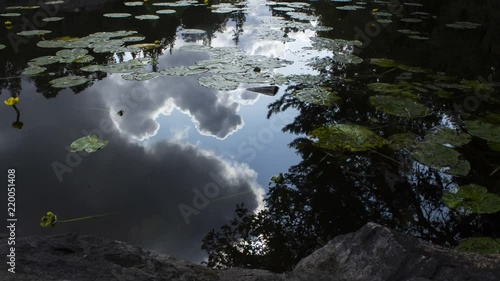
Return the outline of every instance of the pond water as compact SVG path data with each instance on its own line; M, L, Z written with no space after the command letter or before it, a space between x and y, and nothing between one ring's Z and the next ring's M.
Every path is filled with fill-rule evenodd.
M304 2L255 0L241 1L104 1L27 1L20 7L18 1L7 0L0 3L0 16L4 25L0 33L0 83L2 100L6 101L0 112L0 146L2 170L16 168L16 211L18 235L47 234L70 232L102 236L124 241L195 262L203 260L206 254L200 249L202 238L234 217L235 205L242 203L251 210L262 210L268 187L286 184L290 190L299 190L304 212L312 215L319 239L355 230L368 221L375 221L436 243L452 247L465 238L499 235L500 188L500 113L499 108L500 6L493 1L318 1ZM49 211L58 215L55 227L40 228L40 218ZM105 216L70 222L64 220L99 214ZM283 173L281 180L270 181L272 176ZM292 211L298 206L284 206Z

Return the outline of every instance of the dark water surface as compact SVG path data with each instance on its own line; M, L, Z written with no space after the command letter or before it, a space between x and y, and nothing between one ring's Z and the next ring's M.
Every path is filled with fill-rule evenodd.
M0 13L20 13L0 17L5 24L0 31L0 83L2 100L19 97L16 107L2 105L0 111L0 153L2 170L16 168L16 211L18 235L72 232L110 237L197 262L202 260L201 240L210 229L217 228L233 217L235 205L244 202L248 209L261 209L271 176L289 171L287 183L311 191L312 204L303 210L318 212L317 219L331 235L354 230L368 221L376 221L440 244L454 246L462 239L477 236L499 236L500 124L499 109L500 7L496 1L415 1L401 2L369 1L360 3L341 1L320 1L296 3L255 0L229 2L233 12L212 12L218 1L194 1L174 7L152 5L165 1L149 0L138 6L126 6L123 1L69 1L47 5L40 1L23 1L23 5L40 5L36 9L6 8L19 5L18 1L8 0L0 2ZM149 48L103 50L102 44L125 36L107 37L98 44L73 47L87 50L93 61L60 62L44 65L47 69L36 75L22 74L34 58L54 55L63 48L41 48L39 42L116 31L134 31L144 39L137 42L121 41L122 46L149 42ZM266 67L267 61L261 60L245 69L246 76L279 73L288 79L254 84L242 82L235 90L224 91L200 86L200 77L241 72L232 68L239 60L225 61L234 51L225 47L240 49L246 58L259 55L271 58L283 67ZM137 72L157 72L174 66L189 66L214 56L214 52L222 53L220 63L207 72L191 76L171 76L162 74L150 80L134 81L112 71L82 71L81 67L134 61L142 63ZM346 142L361 149L335 146L342 137L329 132L324 140L315 129L335 124L360 125L385 139L383 145L365 148L361 135ZM489 198L462 199L462 205L450 210L442 201L443 191L452 194L471 183L483 187ZM109 142L104 148L93 153L69 152L69 144L90 133ZM113 215L75 222L59 223L53 228L39 227L40 217L50 210L63 220L104 213ZM297 96L297 91L319 88L337 92L324 103ZM431 141L429 135L447 128L471 140L455 145L448 140ZM88 82L71 87L57 88L49 81L70 75L83 76ZM277 84L280 89L275 96L244 90L251 87ZM415 116L400 103L393 100L417 103L425 108L423 116ZM35 29L52 31L44 35L18 36L18 32ZM107 18L105 13L131 13L128 18ZM409 133L402 142L391 142L391 135ZM313 37L350 40L348 42L314 41ZM383 105L373 103L374 96L390 97ZM139 20L136 15L158 15L158 20ZM207 46L213 49L192 51L189 45ZM358 5L358 10L338 10L345 5ZM185 34L185 29L202 29L204 33ZM48 17L65 17L59 21L43 22ZM155 14L164 9L176 10L171 14ZM388 58L383 66L372 58ZM437 156L430 162L421 158Z

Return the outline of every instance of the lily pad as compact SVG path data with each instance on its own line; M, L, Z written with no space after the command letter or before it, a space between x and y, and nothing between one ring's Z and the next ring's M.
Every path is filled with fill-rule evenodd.
M126 80L131 80L142 81L149 80L155 78L159 76L159 73L155 72L153 72L141 73L137 72L135 73L128 74L124 74L123 73L122 78Z
M175 10L167 9L162 9L164 10L159 10L155 12L158 14L173 14L177 12Z
M76 76L70 75L63 77L59 78L49 81L49 83L53 86L51 87L60 88L64 88L71 87L84 84L88 82L90 80L89 79L83 76Z
M124 18L129 17L132 15L128 13L107 13L102 15L105 17L112 18Z
M385 140L372 131L362 126L350 124L335 124L333 125L325 126L317 128L312 131L311 136L318 139L314 144L316 146L327 149L334 150L340 150L356 152L357 151L364 151L375 148L381 147L385 144Z
M109 143L107 142L109 141L100 139L95 135L88 135L83 137L76 140L70 144L70 151L73 152L84 151L88 153L91 153L103 148Z
M163 70L159 72L164 75L179 76L187 76L196 75L207 72L209 70L208 69L200 67L199 68L195 68L184 66L178 66L176 67L172 67Z
M459 186L456 193L448 192L447 191L443 193L443 201L449 208L458 209L464 211L468 213L487 214L494 213L500 211L500 196L493 193L489 193L485 187L475 184L470 184L463 186Z
M486 237L474 237L469 239L461 241L455 248L455 250L465 252L471 252L485 254L500 254L500 239L496 238Z
M32 59L29 63L29 65L43 66L46 65L57 63L61 60L61 57L57 56L42 56L44 57L40 57Z
M52 32L48 30L29 30L27 31L18 32L17 35L22 36L35 36L47 34Z
M28 75L29 76L38 74L43 72L48 68L35 65L33 65L24 69L22 73L20 74L24 75Z
M388 137L388 143L387 145L392 149L396 151L400 151L404 150L408 151L412 151L417 142L417 135L416 135L412 133L398 133L392 135Z
M198 82L201 86L221 91L229 91L234 90L238 88L239 84L238 82L230 81L226 79L221 75L213 75L211 76L204 76L199 79L198 78Z
M447 128L444 128L437 131L431 133L425 136L425 141L441 144L449 144L455 146L461 146L466 144L470 142L472 138L468 134L451 129Z
M466 22L454 22L456 23L446 24L447 27L458 29L475 29L481 26L482 25L478 23Z
M0 45L0 50L7 48L6 47L5 45L1 44Z
M155 20L159 19L159 16L155 15L139 15L134 17L137 19L142 20Z
M293 96L303 102L315 104L319 105L330 106L341 101L341 98L337 96L335 92L323 87L316 86L311 88L305 88L298 90L294 91Z
M428 115L430 111L428 108L412 99L401 97L393 96L378 95L370 97L370 104L379 110L395 116L401 117L412 118L420 118Z
M496 124L484 119L479 119L477 120L468 120L464 122L467 129L472 135L488 141L497 143L500 142L500 125Z
M141 6L145 3L136 1L134 2L124 2L124 5L129 6Z
M22 15L19 13L2 13L4 14L0 14L1 17L17 17Z
M383 58L373 58L368 61L372 64L374 64L381 67L396 67L400 64L396 61L391 59Z
M49 17L42 19L42 21L47 22L53 22L60 21L64 19L64 17Z
M449 148L437 143L428 142L418 143L415 150L410 153L412 157L421 163L427 166L440 171L444 173L454 175L463 176L467 175L470 170L470 164L465 160L460 159L460 153L453 149Z

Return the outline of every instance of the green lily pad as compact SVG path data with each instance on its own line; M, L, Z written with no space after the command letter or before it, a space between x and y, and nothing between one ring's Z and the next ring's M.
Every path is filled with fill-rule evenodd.
M311 88L304 88L293 92L293 96L303 102L315 104L319 105L330 106L341 101L341 98L337 96L335 92L323 87L316 86Z
M208 69L200 67L195 68L191 67L183 66L178 66L176 67L172 67L163 70L159 72L164 75L177 76L187 76L196 75L207 72L209 70Z
M88 82L90 80L86 78L87 77L71 75L59 78L49 81L49 83L53 86L51 87L60 88L64 88L71 87L84 84Z
M101 71L102 65L89 65L87 66L81 67L80 70L87 72L94 72Z
M22 73L20 74L24 75L28 75L29 76L38 74L43 72L48 68L35 65L33 65L24 69Z
M385 140L372 131L362 126L350 124L335 124L333 125L325 126L314 129L311 134L311 137L319 139L313 144L316 146L327 149L334 150L340 150L356 152L359 151L364 151L375 148L381 147L385 144Z
M2 13L4 14L0 14L1 17L17 17L22 15L19 13Z
M88 153L91 153L103 148L108 144L108 141L99 139L97 136L93 135L89 135L78 139L74 141L70 144L70 151L73 152L84 151Z
M474 237L469 239L461 241L455 248L455 250L465 252L471 252L485 254L500 254L500 239L497 239L489 237Z
M370 63L382 67L396 67L400 64L394 60L385 58L373 58L369 60Z
M395 151L400 151L404 150L408 151L412 151L417 143L417 135L412 133L399 133L391 135L387 138L388 144L387 144L389 148L393 149Z
M122 78L126 80L131 80L142 81L149 80L155 78L159 76L159 73L155 72L140 73L136 72L136 73L124 74L123 73Z
M112 18L124 18L129 17L132 15L128 13L107 13L102 15L105 17Z
M129 6L141 6L145 3L137 1L136 1L134 2L124 2L124 5Z
M420 118L428 115L430 111L427 107L415 101L415 100L403 97L393 96L378 95L370 97L370 104L376 108L376 109L398 117L415 118Z
M6 45L0 44L0 50L7 48L6 47Z
M418 23L422 22L422 19L416 18L404 18L400 19L400 21L410 23Z
M47 22L53 22L60 21L64 19L64 17L49 17L42 19L42 21Z
M155 20L159 19L159 16L155 15L139 15L134 17L137 19L142 20Z
M455 130L447 128L444 128L437 131L431 133L425 136L425 141L441 144L449 144L455 146L461 146L466 144L471 141L471 136L467 134L462 132L458 132Z
M494 213L500 211L500 196L496 194L489 193L485 187L475 184L470 184L463 186L459 186L456 193L448 192L449 191L444 192L442 198L444 203L450 208L462 210L469 213L485 214Z
M86 55L88 52L88 50L79 48L75 49L67 49L61 50L56 53L56 55L62 58L77 58Z
M367 85L370 90L381 93L394 95L416 100L417 96L413 93L413 89L414 88L409 85L402 83L397 84L381 83L371 83Z
M44 35L52 32L48 30L29 30L27 31L18 32L17 35L22 36L33 36Z
M239 84L238 82L230 81L226 79L221 75L214 75L210 76L204 76L198 79L198 82L201 86L221 91L229 91L234 90L238 88Z
M493 150L496 151L500 151L500 143L498 143L490 142L489 144L488 142L488 147Z
M57 63L61 60L61 57L57 56L42 56L44 57L40 57L32 59L29 63L29 65L43 66L46 65Z
M155 12L158 14L173 14L177 12L175 10L167 9L162 9L164 10L159 10Z
M409 154L419 162L431 168L436 169L444 173L454 175L463 176L467 175L470 170L470 165L468 161L460 159L460 153L453 149L449 148L437 143L427 142L417 144L416 149Z
M446 24L447 27L458 29L475 29L481 26L481 24L469 22L454 22L456 23Z
M500 143L500 125L497 123L493 123L487 120L483 119L479 119L477 120L466 120L464 123L467 129L472 135L491 142Z

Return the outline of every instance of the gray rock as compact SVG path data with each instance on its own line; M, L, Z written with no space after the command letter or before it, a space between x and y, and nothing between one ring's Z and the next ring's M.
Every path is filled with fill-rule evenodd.
M277 274L262 270L241 269L215 270L149 251L117 241L74 234L47 236L20 237L16 241L16 274L10 274L5 269L0 274L0 280L33 281L150 281L213 281L232 281L236 280L249 281L314 281L399 280L403 281L454 280L468 280L495 281L500 280L500 255L483 255L457 252L427 243L373 223L369 223L357 232L339 236L301 261L292 272ZM7 236L3 233L0 237L0 253L8 253Z

